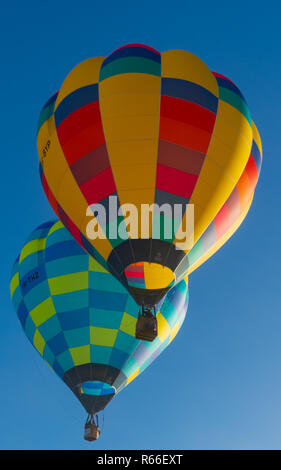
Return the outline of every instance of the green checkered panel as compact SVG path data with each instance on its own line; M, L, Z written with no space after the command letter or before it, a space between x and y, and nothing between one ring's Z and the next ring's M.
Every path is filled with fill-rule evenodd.
M13 267L10 285L12 299L20 322L28 339L54 371L72 390L88 412L97 412L104 408L111 398L139 374L161 353L174 337L182 324L187 310L188 300L187 280L183 281L170 291L158 307L158 337L151 343L135 339L135 329L139 308L126 289L109 273L82 249L60 222L51 221L42 225L33 232L25 244Z

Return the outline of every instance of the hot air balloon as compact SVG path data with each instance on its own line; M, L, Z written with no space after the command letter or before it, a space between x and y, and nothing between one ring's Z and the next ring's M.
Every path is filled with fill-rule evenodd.
M172 50L161 53L146 45L130 44L118 49L107 57L95 57L82 62L69 73L58 92L44 106L39 119L37 140L42 184L48 199L56 214L81 246L124 285L142 308L139 313L153 316L153 308L168 291L215 252L234 232L245 217L250 205L260 170L262 149L260 138L243 95L235 84L223 75L212 72L198 57L184 50ZM146 209L146 231L141 224L144 205ZM136 211L133 218L128 216L128 206L134 207ZM101 205L105 209L103 214L98 210ZM172 226L172 232L165 229Z
M187 278L172 289L157 307L158 335L151 343L135 339L135 330L138 314L138 306L125 288L107 271L83 250L59 221L52 221L42 225L32 232L22 249L13 267L10 284L12 300L22 327L27 337L45 361L73 392L88 413L88 417L85 428L85 439L92 440L98 438L99 430L95 418L96 414L105 408L110 400L152 363L174 338L181 326L186 314L188 302Z

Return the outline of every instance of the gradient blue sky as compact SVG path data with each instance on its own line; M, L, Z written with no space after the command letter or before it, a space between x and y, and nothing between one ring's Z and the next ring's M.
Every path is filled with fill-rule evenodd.
M278 2L226 1L123 1L32 1L22 2L18 0L2 6L0 23L1 53L1 233L1 240L0 417L0 449L281 449L281 359L280 244L281 229L280 216L280 100L281 65L280 6ZM239 87L245 96L262 138L264 158L261 174L253 205L245 223L223 249L190 277L190 301L188 314L182 329L173 343L154 364L113 400L106 410L104 431L99 441L93 444L86 443L82 436L85 414L80 404L66 387L45 364L24 336L11 303L9 292L9 277L12 264L27 236L37 225L55 217L42 191L39 178L35 135L38 115L43 104L60 86L65 76L77 63L91 56L107 55L116 48L130 42L145 43L161 51L174 48L186 49L196 54L213 70L229 76Z

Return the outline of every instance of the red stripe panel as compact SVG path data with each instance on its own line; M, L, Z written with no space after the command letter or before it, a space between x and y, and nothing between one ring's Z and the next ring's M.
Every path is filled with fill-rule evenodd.
M95 125L93 125L85 129L79 134L76 135L66 143L62 147L65 157L69 165L71 165L79 159L92 151L96 148L104 144L105 142L102 125L100 122Z
M49 199L49 189L45 176L44 172L42 175L42 186L45 193L48 199Z
M252 191L253 191L256 185L258 178L258 173L256 163L251 153L245 169L247 173L250 183Z
M162 191L164 191L184 197L190 198L194 189L198 176L184 172L168 167L164 165L158 164L157 167L156 184L156 188Z
M138 47L147 49L156 53L159 55L161 55L158 51L149 46L143 44L137 43L131 43L120 47L113 51L113 53L109 55L113 55L116 52L122 49L128 48L131 47Z
M126 276L128 277L135 278L139 278L143 279L144 277L144 272L139 272L129 271L125 271Z
M144 267L143 262L140 262L133 265L130 265L129 267L125 269L125 274L127 271L134 272L139 272L143 273Z
M79 186L86 182L109 167L110 167L110 164L106 146L105 144L96 148L75 162L70 167L73 175L77 182Z
M216 115L208 110L196 104L182 99L171 97L165 96L161 96L160 119L163 117L186 123L187 124L200 129L207 131L208 133L212 133L216 117Z
M116 192L116 188L111 168L108 168L94 177L89 180L80 186L80 189L84 196L89 206L90 205L96 203L102 200L115 192Z
M86 128L101 122L101 117L99 107L99 101L84 106L73 112L65 118L57 128L57 135L62 146L70 139L75 135L80 133Z
M230 224L229 223L229 216L228 209L226 204L224 204L214 219L214 222L216 230L217 240L222 236L223 236L228 229Z
M160 127L159 138L178 145L206 154L207 152L211 136L211 134L203 130L186 124L175 120L162 117L160 120Z
M199 175L204 161L205 155L199 152L165 141L159 139L158 146L158 156L157 163L161 164L186 172L197 175Z
M83 248L85 251L85 249L82 243L81 237L81 233L79 229L77 227L68 216L68 222L67 226L69 231L73 237Z

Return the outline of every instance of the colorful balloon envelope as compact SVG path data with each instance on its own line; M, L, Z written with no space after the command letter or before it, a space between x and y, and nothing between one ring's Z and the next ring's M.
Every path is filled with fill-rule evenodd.
M95 57L82 62L69 73L59 90L45 105L40 116L38 128L38 147L42 185L53 209L65 226L82 247L125 286L139 305L154 305L174 286L215 252L236 230L246 215L250 205L260 170L262 150L260 138L243 95L234 83L224 76L212 72L198 57L184 50L172 50L161 53L147 46L132 44L118 49L107 57ZM150 208L152 221L145 232L141 223L144 205ZM126 211L128 204L136 208L134 231ZM89 220L93 222L98 236L89 236ZM99 205L105 209L105 217L97 209Z
M169 292L162 303L157 306L158 337L150 343L135 339L135 330L139 307L127 291L116 279L81 248L61 223L52 221L42 225L32 232L17 258L13 267L10 285L12 300L22 327L27 337L43 358L60 378L66 383L80 401L88 413L93 415L103 409L114 396L149 366L174 338L181 326L186 314L188 303L187 278L181 282Z

